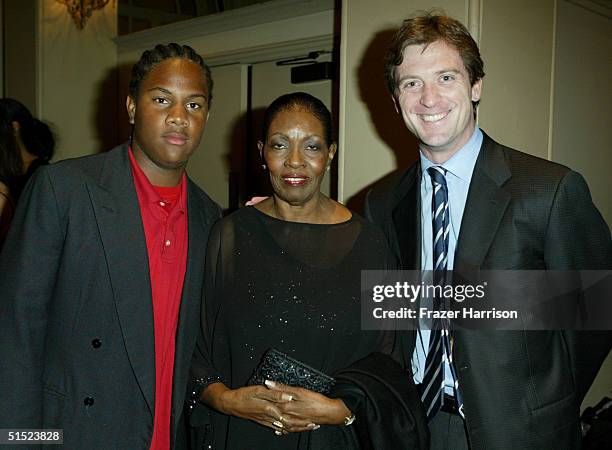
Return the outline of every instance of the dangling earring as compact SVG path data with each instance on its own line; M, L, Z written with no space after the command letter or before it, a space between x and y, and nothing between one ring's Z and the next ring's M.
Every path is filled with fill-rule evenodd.
M326 170L327 171L329 172L330 170L330 165L327 165Z

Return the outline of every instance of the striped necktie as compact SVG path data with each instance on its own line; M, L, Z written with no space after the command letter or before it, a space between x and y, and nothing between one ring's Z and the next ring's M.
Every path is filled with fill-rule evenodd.
M447 354L445 347L449 341L448 336L448 326L439 319L434 319L432 324L423 380L421 386L421 398L429 420L439 411L443 403L444 383L444 364ZM448 256L448 236L450 228L448 205L448 190L445 175L447 170L438 166L433 166L427 169L433 183L432 208L433 254L434 284L442 284L447 266ZM441 309L441 299L437 297L434 300L434 309Z

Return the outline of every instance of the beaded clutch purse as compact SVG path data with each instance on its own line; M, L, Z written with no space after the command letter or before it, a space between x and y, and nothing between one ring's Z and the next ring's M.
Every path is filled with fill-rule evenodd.
M263 385L266 379L295 387L300 387L323 394L328 394L335 383L335 379L297 360L292 358L276 349L272 348L264 353L260 363L249 380L247 385Z

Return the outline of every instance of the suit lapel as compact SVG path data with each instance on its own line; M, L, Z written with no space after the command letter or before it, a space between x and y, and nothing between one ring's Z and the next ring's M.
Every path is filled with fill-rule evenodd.
M511 196L508 192L502 189L502 185L510 178L511 173L504 158L504 154L500 146L483 133L483 144L474 169L462 220L455 256L455 269L460 271L477 268L481 266L492 243L502 218L508 206Z
M396 195L394 205L392 212L392 222L395 229L395 234L397 237L401 262L401 268L405 270L420 270L421 262L421 223L420 168L420 164L416 163L407 172L396 191Z
M209 231L212 223L215 219L197 191L197 187L189 179L188 184L188 246L187 265L182 295L176 341L176 351L172 403L172 413L173 429L175 430L183 406L192 355L199 326L206 249Z
M131 366L144 395L152 415L154 410L155 368L153 315L148 257L140 209L134 185L127 153L127 144L120 148L110 151L107 155L98 184L91 182L88 187L106 257L118 317L126 349Z

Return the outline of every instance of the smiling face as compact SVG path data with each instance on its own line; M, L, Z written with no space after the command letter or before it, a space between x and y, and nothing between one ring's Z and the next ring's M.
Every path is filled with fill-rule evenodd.
M442 41L437 41L428 45L410 45L405 48L402 62L396 69L395 76L397 87L394 102L406 125L419 141L421 149L430 160L436 163L443 163L467 143L475 128L472 103L480 99L482 84L482 79L477 80L471 87L468 73L457 50Z
M153 185L170 185L178 183L189 158L198 146L208 117L208 95L206 75L200 66L184 58L171 58L162 61L152 68L148 75L141 83L137 100L128 96L126 104L130 120L134 125L132 148L136 160Z
M320 194L320 186L325 174L327 166L331 163L336 150L335 144L328 145L325 138L326 134L323 124L312 112L300 107L280 110L271 121L268 130L265 143L259 142L258 146L269 169L271 182L276 198L293 206L301 206L317 199Z

